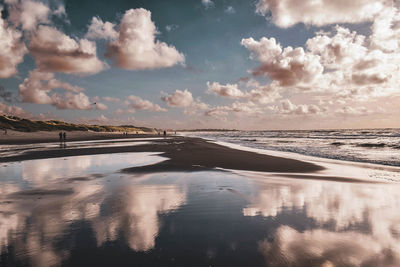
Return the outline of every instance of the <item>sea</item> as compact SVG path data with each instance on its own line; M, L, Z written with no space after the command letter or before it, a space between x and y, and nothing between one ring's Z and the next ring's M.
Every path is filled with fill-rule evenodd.
M204 138L210 140L236 144L247 147L268 150L288 152L323 158L378 164L392 166L400 166L400 129L353 129L331 130L285 130L263 131L211 131L183 132L182 135Z

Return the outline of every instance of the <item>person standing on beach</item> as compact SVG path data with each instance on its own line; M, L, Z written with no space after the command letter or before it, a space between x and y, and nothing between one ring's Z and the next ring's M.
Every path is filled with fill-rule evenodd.
M62 132L59 132L59 140L61 143L62 139Z
M66 132L63 133L63 139L65 143L66 140Z

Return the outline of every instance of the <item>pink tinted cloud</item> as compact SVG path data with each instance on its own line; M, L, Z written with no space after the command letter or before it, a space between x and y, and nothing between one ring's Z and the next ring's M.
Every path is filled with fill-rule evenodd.
M55 79L54 73L42 72L36 69L29 73L29 77L24 80L24 82L19 85L19 94L23 102L41 104L49 104L55 106L59 109L78 109L87 110L93 108L88 96L81 92L85 89ZM52 90L55 89L62 89L66 92L63 95Z
M0 78L7 78L13 76L17 73L17 67L23 60L23 58L27 51L25 44L21 41L22 33L14 28L9 26L7 22L0 17Z
M86 39L81 39L77 41L71 38L55 28L48 26L40 26L34 34L30 43L29 49L33 56L39 69L42 71L53 72L60 72L72 74L80 74L85 75L98 73L104 69L107 66L97 58L96 51L96 44Z
M155 25L151 18L151 12L142 8L132 9L125 12L118 27L118 34L116 39L108 44L106 56L114 61L114 64L118 67L125 69L134 70L153 69L171 67L177 64L182 64L186 61L184 55L177 50L174 46L167 45L167 44L156 39L157 30Z

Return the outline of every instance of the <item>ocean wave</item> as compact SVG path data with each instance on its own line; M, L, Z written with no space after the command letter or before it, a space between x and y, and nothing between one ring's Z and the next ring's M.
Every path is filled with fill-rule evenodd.
M246 131L224 132L197 132L188 135L208 138L214 140L228 142L254 148L297 153L312 156L325 158L378 164L394 166L400 166L400 129L365 129L363 130L329 130L307 131Z

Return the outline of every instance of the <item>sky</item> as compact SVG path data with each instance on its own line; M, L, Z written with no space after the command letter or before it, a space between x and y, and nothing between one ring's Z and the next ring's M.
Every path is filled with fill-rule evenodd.
M38 120L56 119L71 122L110 125L131 125L173 129L226 128L242 130L372 128L400 127L400 1L394 0L205 0L149 0L137 1L127 0L99 1L79 0L0 0L0 113Z

